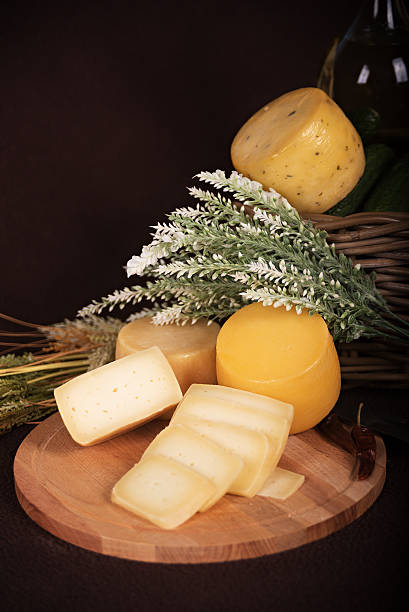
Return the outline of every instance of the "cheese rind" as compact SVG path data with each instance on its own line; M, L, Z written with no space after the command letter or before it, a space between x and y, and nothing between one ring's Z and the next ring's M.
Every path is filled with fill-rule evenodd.
M294 309L287 311L284 307L264 306L260 303L252 303L240 309L227 320L219 333L216 352L217 375L219 384L253 392L288 402L294 406L294 417L291 427L290 433L302 432L314 426L327 415L334 406L339 396L341 379L339 360L330 334L324 320L317 313L312 316L304 310L299 316Z
M183 421L184 425L208 439L213 441L242 459L243 466L236 478L229 487L228 492L234 494L249 497L254 496L265 482L278 460L278 454L274 445L267 435L263 433L224 423L214 422L193 417L186 417Z
M184 394L192 383L217 383L216 375L215 354L216 340L220 327L217 323L202 319L193 324L188 323L184 326L172 324L162 326L152 324L152 317L143 317L124 326L119 332L116 347L116 359L153 346L158 346L167 358L177 378L183 394Z
M258 491L258 495L272 498L284 501L293 494L301 487L305 480L305 476L279 467L276 467L272 472L261 489Z
M215 491L215 486L206 478L197 472L188 468L182 464L166 457L152 455L137 464L120 479L113 488L111 498L114 503L164 529L174 529L192 517Z
M160 455L172 459L201 474L210 480L215 485L215 491L204 503L200 510L205 511L217 502L227 491L238 475L244 465L241 458L226 451L223 447L211 440L204 438L194 431L181 424L175 424L167 427L158 434L148 447L142 457L141 462L153 455Z
M355 128L337 104L320 89L309 87L288 92L261 108L245 123L234 138L231 149L232 162L236 169L253 180L259 181L267 189L271 187L280 193L297 209L304 212L324 212L345 197L354 187L363 173L365 166L365 158L361 139Z
M182 396L181 390L173 371L163 353L155 346L110 363L75 378L55 389L54 394L60 414L71 436L78 444L86 446L98 443L138 426L158 416L177 404Z

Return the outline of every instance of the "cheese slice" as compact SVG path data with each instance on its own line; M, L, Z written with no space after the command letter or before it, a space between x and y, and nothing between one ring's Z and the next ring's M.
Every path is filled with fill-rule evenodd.
M234 167L246 176L263 184L266 189L273 188L283 196L300 211L322 213L341 200L353 189L362 175L365 167L365 157L361 139L355 128L337 104L323 91L317 88L307 87L288 92L261 108L243 125L233 140L231 154Z
M177 378L183 394L192 383L216 383L216 367L215 363L216 355L215 350L217 337L220 327L217 323L202 319L193 324L188 323L184 325L170 324L162 326L152 324L152 317L143 317L124 326L119 332L116 347L116 359L153 346L158 346L167 358Z
M235 312L224 324L218 336L216 351L217 376L219 384L257 393L289 403L294 406L294 416L290 433L297 433L312 428L328 414L334 406L339 396L341 380L339 359L331 336L323 318L317 314L310 316L307 310L298 315L294 308L288 311L284 307L264 306L260 303L252 303Z
M142 457L142 461L153 455L165 456L183 464L189 468L198 472L210 480L215 485L215 491L204 503L201 510L205 511L217 502L227 491L243 468L243 461L239 456L233 455L218 444L179 424L168 427L161 431L150 444Z
M182 396L181 390L174 373L163 353L156 346L133 354L81 375L55 389L54 394L61 417L71 436L78 444L86 446L98 443L138 426L145 422L154 418L175 406Z
M266 434L225 423L215 422L186 416L183 421L184 425L206 438L215 442L227 450L241 458L243 463L242 468L236 478L228 488L228 493L249 497L255 496L277 463L281 454L278 445L274 445Z
M186 396L193 394L197 397L198 395L211 399L217 399L226 400L242 406L246 406L250 408L259 409L263 409L279 417L283 417L291 423L294 416L294 409L292 405L286 402L281 401L274 398L236 388L221 385L203 384L192 384L185 395Z
M202 419L244 427L248 429L266 434L281 453L287 440L291 423L286 418L255 406L248 406L225 399L209 397L200 393L189 392L178 405L171 420L171 424L179 423L183 424L186 417L194 417Z
M180 463L166 457L153 455L137 464L121 478L113 488L111 499L114 503L164 529L174 529L192 517L215 492L215 486L204 476Z
M261 489L258 491L258 495L272 498L284 501L293 494L301 487L305 480L305 476L279 467L276 467L272 472Z

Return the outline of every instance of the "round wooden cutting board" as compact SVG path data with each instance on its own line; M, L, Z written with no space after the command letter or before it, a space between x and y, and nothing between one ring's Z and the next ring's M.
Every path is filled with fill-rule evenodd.
M348 453L335 446L313 430L289 438L280 466L305 475L305 482L299 490L284 503L260 496L249 499L227 494L207 512L197 514L185 524L171 531L161 529L110 502L110 491L118 479L136 463L154 436L165 426L164 422L149 423L134 431L93 447L80 447L71 439L57 412L39 425L23 441L15 457L14 471L17 496L23 509L36 523L56 536L76 545L100 553L133 560L167 563L185 563L216 562L261 556L289 549L321 538L347 525L369 508L381 492L385 478L386 453L383 441L377 437L377 462L373 474L365 481L350 480L354 460Z

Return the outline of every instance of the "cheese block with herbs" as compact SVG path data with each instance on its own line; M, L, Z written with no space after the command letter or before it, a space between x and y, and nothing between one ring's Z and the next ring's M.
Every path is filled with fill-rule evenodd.
M291 403L295 409L290 433L297 433L311 428L324 418L334 406L339 396L341 381L339 359L331 336L324 320L317 314L311 315L305 310L298 314L294 308L288 311L284 307L264 306L260 303L252 303L240 309L229 318L222 327L218 337L216 362L219 385L230 386Z
M262 107L243 125L234 138L231 148L232 163L238 172L261 183L266 189L273 188L283 196L299 211L310 213L323 213L344 198L355 186L362 175L365 167L365 157L361 139L356 129L336 103L322 90L310 87L295 90L285 94Z
M176 405L182 396L179 384L169 363L159 348L153 347L133 354L80 375L55 389L54 394L60 414L71 436L78 444L86 446L98 443L136 427L158 416Z

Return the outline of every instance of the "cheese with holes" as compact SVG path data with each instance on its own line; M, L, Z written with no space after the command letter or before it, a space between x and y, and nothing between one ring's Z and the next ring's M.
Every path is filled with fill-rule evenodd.
M202 319L193 324L188 323L184 326L173 324L160 326L152 324L152 317L146 317L136 320L124 326L118 334L116 349L116 359L153 346L158 346L167 358L179 382L182 392L184 394L192 383L216 383L215 351L217 335L221 327L212 321L209 325L207 320Z
M228 491L230 493L247 497L251 497L255 495L264 483L279 459L279 452L278 445L274 445L266 434L241 427L219 422L214 422L193 417L184 417L183 424L206 438L215 442L227 450L241 458L243 465L235 480L230 485Z
M264 306L260 303L253 303L242 308L235 313L225 322L218 336L216 353L217 375L219 384L241 389L287 402L294 406L294 416L290 433L298 433L313 427L329 413L337 401L340 390L340 366L336 350L324 320L317 314L311 316L304 310L299 316L294 309L288 311L283 307Z
M345 197L356 185L365 168L365 158L361 139L355 128L337 104L320 89L308 87L286 93L263 107L245 123L234 138L231 149L232 162L237 171L254 180L259 181L267 189L271 187L285 197L294 207L303 212L324 212Z
M305 481L305 476L279 467L276 467L268 478L264 485L258 493L258 495L272 498L284 501L298 490Z
M240 457L233 455L218 444L201 436L194 431L180 424L176 424L167 427L158 434L145 451L142 460L153 455L161 455L172 459L201 474L210 480L215 485L215 491L204 503L201 510L205 511L217 502L229 489L243 467L243 462Z
M133 354L81 375L55 389L54 394L61 417L73 439L80 445L87 446L103 441L133 428L160 415L176 405L182 397L180 387L173 371L164 355L156 346Z
M185 417L194 417L218 423L226 423L265 433L271 440L281 454L287 440L291 422L288 418L276 414L275 409L269 410L258 406L256 398L252 404L239 403L231 399L228 391L226 400L222 397L214 397L210 394L203 393L200 389L201 385L193 385L178 405L172 418L171 424L184 423ZM276 404L275 400L269 399L272 406Z
M113 488L111 498L114 503L164 529L174 529L192 517L215 492L215 487L206 477L178 462L163 456L152 455L136 465L121 478Z

